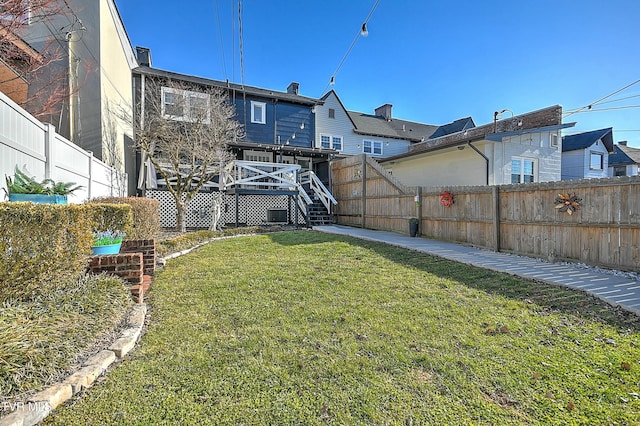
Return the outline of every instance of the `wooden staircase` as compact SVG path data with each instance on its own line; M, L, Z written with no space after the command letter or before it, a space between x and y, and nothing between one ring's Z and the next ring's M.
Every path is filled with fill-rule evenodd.
M307 206L307 225L310 227L314 226L329 225L333 224L333 216L326 208L322 202L318 200L314 200L314 202Z

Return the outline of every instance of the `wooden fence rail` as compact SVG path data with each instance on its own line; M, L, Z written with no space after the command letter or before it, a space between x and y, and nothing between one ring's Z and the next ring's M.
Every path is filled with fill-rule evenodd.
M405 233L409 230L408 217L420 218L420 235L430 238L461 243L501 251L553 260L577 261L621 270L640 271L640 176L496 186L438 187L407 187L397 181L372 158L362 155L348 158L332 163L333 193L338 202L334 214L338 224ZM580 209L571 215L556 209L556 197L560 194L574 193L582 199ZM445 190L454 194L455 203L448 208L441 204L440 195Z

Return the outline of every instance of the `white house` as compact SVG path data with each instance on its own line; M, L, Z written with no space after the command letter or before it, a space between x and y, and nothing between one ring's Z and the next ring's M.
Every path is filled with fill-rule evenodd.
M609 154L614 152L613 141L613 133L612 128L607 128L598 130L565 136L562 140L562 180L570 180L596 178L605 178L609 176L608 169L608 158Z
M382 165L404 184L414 186L430 186L495 185L517 183L555 181L560 180L561 150L561 140L560 133L563 128L572 127L576 123L562 124L562 107L557 105L476 127L467 128L457 132L433 138L410 146L407 153L387 158L380 161Z

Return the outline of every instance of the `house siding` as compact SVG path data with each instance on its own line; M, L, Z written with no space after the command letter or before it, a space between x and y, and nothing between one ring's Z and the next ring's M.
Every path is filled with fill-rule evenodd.
M467 148L461 151L456 149L442 152L428 156L420 156L397 162L383 163L384 167L391 172L393 176L408 186L441 186L482 185L486 184L486 163L484 159L471 149Z
M568 180L598 178L604 178L608 177L608 153L603 143L600 140L585 149L575 150L562 153L561 168L562 166L561 180ZM603 157L603 166L602 170L590 170L590 152L602 153Z
M495 170L491 174L490 184L511 184L511 161L513 157L518 157L536 160L536 182L543 182L558 181L561 177L561 151L560 147L550 147L550 135L557 132L540 132L538 133L532 133L506 138L502 142L495 145L494 151L493 162Z
M347 155L354 155L362 152L356 149L357 141L353 132L353 125L347 114L335 94L331 93L325 100L323 105L316 106L316 132L315 143L316 148L321 148L321 142L320 135L342 136L343 140L343 148L339 153ZM335 109L335 118L329 118L329 109Z
M246 141L258 144L286 144L299 147L312 148L315 131L314 117L310 106L299 105L281 102L275 102L271 99L247 96L245 100L241 93L235 92L232 99L236 109L236 119L244 126L246 134ZM265 124L251 123L251 101L261 102L265 104L266 116ZM304 129L299 128L304 121Z

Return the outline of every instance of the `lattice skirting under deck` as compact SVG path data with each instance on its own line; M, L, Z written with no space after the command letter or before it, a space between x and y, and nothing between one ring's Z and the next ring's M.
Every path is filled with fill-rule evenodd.
M295 198L285 195L258 195L240 194L238 200L238 226L257 226L270 224L268 220L268 211L273 209L280 210L287 210L288 224L295 224L296 207ZM205 192L199 192L191 201L186 214L186 227L191 228L209 228L212 218L211 213L213 193ZM160 190L146 190L146 196L160 201L160 221L162 227L169 228L176 226L176 209L174 199L168 191ZM225 227L231 227L236 226L236 195L225 194L222 207L222 214L219 224ZM298 213L298 225L305 225L304 217Z

